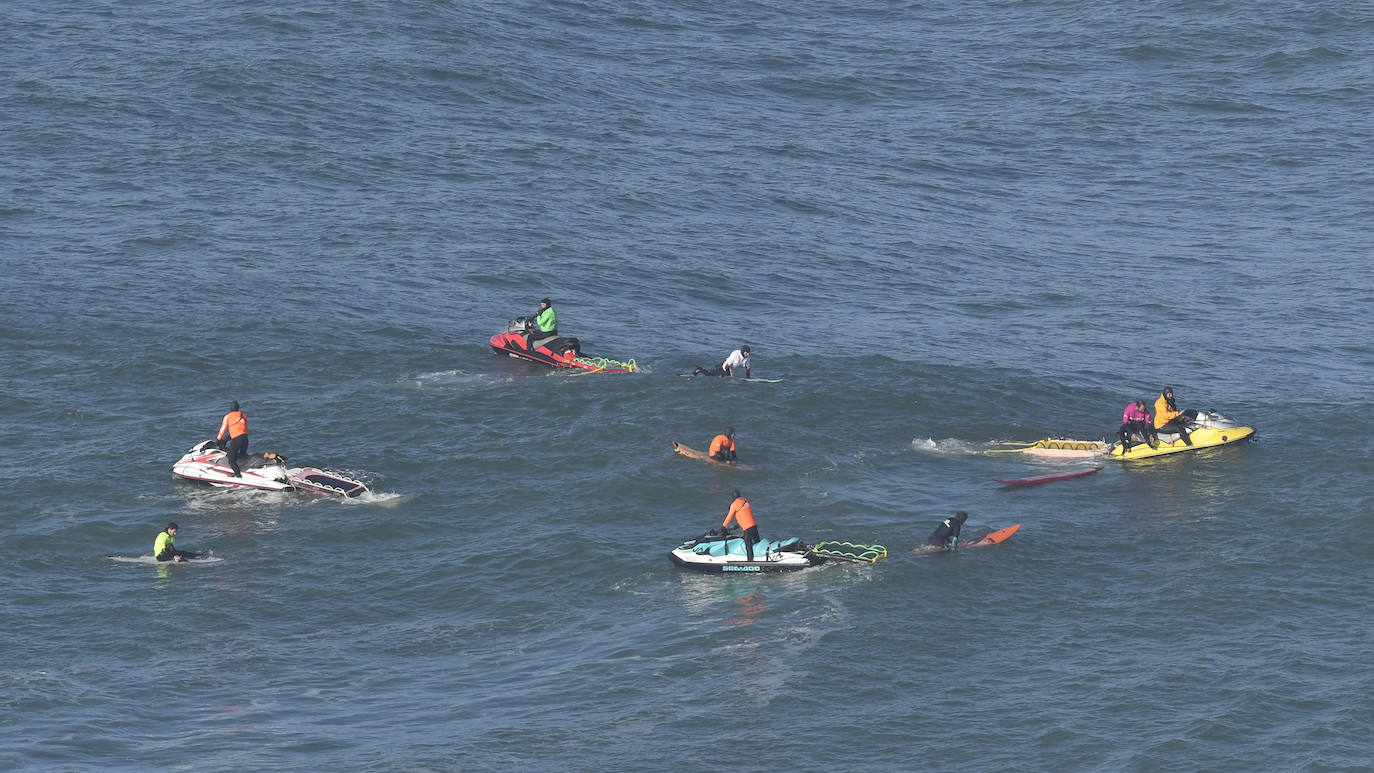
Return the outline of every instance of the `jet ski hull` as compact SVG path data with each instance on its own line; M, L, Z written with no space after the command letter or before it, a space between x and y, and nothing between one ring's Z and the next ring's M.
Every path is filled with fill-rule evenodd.
M1133 444L1127 452L1120 443L1113 444L1109 454L1111 458L1122 461L1133 461L1233 444L1253 437L1256 432L1254 427L1240 424L1215 411L1203 411L1189 426L1189 438L1192 444L1184 443L1181 437L1175 433L1160 433L1157 446L1153 448L1142 441Z
M368 488L362 482L331 472L311 467L301 468L287 467L283 458L275 455L251 455L239 461L241 476L235 477L226 462L225 452L219 449L214 441L206 441L190 449L171 469L173 475L183 479L206 483L219 487L240 488L270 491L300 491L317 494L355 497L367 492Z
M717 529L699 538L689 540L669 553L669 558L678 566L702 572L720 574L785 572L809 568L825 562L826 558L812 552L811 548L797 537L780 540L763 540L753 545L754 561L746 558L743 539L733 536L727 538Z
M489 337L489 346L496 353L541 364L556 369L570 369L590 372L623 373L633 372L637 369L634 361L622 362L583 355L578 338L559 336L551 336L527 341L526 333L533 321L522 316L508 322L507 330Z
M669 555L672 561L678 566L702 572L719 574L756 573L769 573L801 570L823 563L826 559L819 556L791 556L771 558L767 560L746 561L743 556L729 558L705 557L675 548Z
M1181 438L1175 436L1170 440L1161 439L1157 447L1153 448L1143 442L1133 444L1128 451L1123 452L1120 442L1114 445L1109 455L1111 458L1123 461L1133 461L1227 445L1249 439L1255 434L1256 429L1247 425L1228 429L1220 429L1205 427L1190 431L1191 445L1185 444Z

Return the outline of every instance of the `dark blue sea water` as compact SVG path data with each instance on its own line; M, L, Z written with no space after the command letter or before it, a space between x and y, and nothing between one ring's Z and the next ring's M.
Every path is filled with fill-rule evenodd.
M1374 755L1372 441L1374 177L1374 10L1366 3L519 3L10 2L0 12L0 770L39 770L1131 770L1367 770ZM1260 430L1256 442L1147 462L1115 463L1091 477L1012 491L993 482L1073 468L987 451L1000 442L1111 436L1127 401L1152 398L1167 384L1185 407L1217 409ZM722 520L735 487L750 497L765 536L884 543L890 560L767 577L701 577L672 567L667 551ZM200 488L172 478L171 462L214 432L231 398L248 412L253 449L362 476L374 493L350 502ZM491 354L486 338L548 296L589 353L637 361L640 374L571 377ZM917 559L905 554L956 509L969 511L969 535L1020 522L1021 532L1000 547ZM146 554L167 520L180 522L179 544L224 559L201 567L116 563L107 554ZM674 455L670 440L700 447L728 423L751 470L720 469ZM759 384L676 377L750 343Z

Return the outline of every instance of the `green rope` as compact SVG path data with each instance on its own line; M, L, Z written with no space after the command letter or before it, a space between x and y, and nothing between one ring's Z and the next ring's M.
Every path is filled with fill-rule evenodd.
M634 359L624 362L619 361L607 358L595 357L578 356L574 359L577 363L591 367L598 371L614 368L621 369L632 372L637 371L637 365Z
M822 541L811 549L814 554L830 557L869 563L876 563L876 561L887 557L889 551L882 545L865 545L841 541Z

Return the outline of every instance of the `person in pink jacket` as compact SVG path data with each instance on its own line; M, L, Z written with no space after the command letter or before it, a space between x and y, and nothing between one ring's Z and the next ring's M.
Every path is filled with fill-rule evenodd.
M1158 442L1153 427L1151 415L1147 412L1145 400L1138 400L1133 403L1127 405L1123 413L1123 423L1117 434L1121 441L1123 455L1130 451L1132 434L1138 434L1142 441L1148 443L1152 449L1156 447Z

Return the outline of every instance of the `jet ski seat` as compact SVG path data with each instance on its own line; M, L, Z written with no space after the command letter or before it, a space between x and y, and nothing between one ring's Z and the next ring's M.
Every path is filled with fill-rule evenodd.
M571 349L579 355L581 354L580 343L578 339L573 337L556 336L540 339L536 339L530 342L530 350L536 349L542 346L545 346L555 353L560 354L566 350Z
M275 457L269 460L263 454L252 454L238 461L241 469L257 469L275 465L280 461L280 457Z

